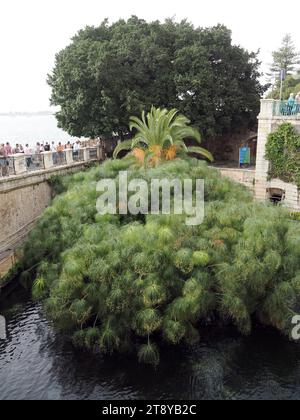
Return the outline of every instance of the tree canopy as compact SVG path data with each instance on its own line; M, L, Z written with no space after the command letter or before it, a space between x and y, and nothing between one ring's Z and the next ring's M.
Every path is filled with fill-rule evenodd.
M59 126L73 136L105 136L114 132L124 134L128 132L128 123L130 115L140 115L142 110L150 110L152 105L163 108L175 108L188 117L205 137L220 135L237 129L254 127L259 109L259 99L264 90L259 81L259 63L256 53L252 53L232 44L231 31L224 26L220 25L207 29L196 28L185 20L178 24L171 20L150 23L132 16L128 21L121 20L110 25L106 19L99 27L87 27L76 35L69 46L57 54L55 66L47 81L52 88L51 104L61 107L57 117Z

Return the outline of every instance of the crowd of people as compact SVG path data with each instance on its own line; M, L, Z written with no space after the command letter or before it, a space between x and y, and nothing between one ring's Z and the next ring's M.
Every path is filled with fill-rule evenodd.
M34 161L40 162L42 160L40 155L44 152L52 152L53 154L54 164L58 164L63 163L64 157L64 152L70 148L73 152L74 159L79 156L79 150L85 145L80 141L78 140L72 143L70 141L65 144L61 142L55 143L54 141L50 142L37 142L35 147L31 147L28 143L24 147L20 144L16 144L13 148L9 142L0 144L0 177L8 176L9 172L10 158L16 155L20 154L24 154L26 158L26 165L29 169L33 164Z

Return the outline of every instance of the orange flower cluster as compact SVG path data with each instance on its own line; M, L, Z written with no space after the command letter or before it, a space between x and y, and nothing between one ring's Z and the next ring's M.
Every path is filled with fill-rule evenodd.
M150 147L149 151L154 155L149 159L149 165L152 166L156 166L161 158L162 158L168 161L173 160L175 159L177 154L177 150L176 146L172 145L163 151L159 145L155 145L155 146ZM135 148L133 151L133 155L137 160L140 165L144 165L145 161L146 154L145 150L144 150L140 148Z

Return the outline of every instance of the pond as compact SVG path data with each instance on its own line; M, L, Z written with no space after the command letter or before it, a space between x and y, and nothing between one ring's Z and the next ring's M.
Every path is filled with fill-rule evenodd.
M231 331L203 340L201 344L190 348L183 347L162 349L161 365L156 369L138 364L135 358L121 357L103 357L74 349L70 342L55 331L46 319L42 307L31 300L25 292L19 292L10 302L6 301L5 307L0 305L0 313L5 315L7 323L7 338L0 341L0 399L89 399L93 400L114 399L124 400L133 399L197 399L300 399L300 345L286 341L274 331L266 329L258 329L249 337L241 337Z

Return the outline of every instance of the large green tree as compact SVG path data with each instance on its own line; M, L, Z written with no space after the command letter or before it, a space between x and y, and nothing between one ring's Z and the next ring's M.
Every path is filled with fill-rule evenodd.
M259 100L264 88L259 83L259 64L256 54L248 52L237 46L232 45L231 32L225 27L220 25L209 29L195 28L186 21L179 23L169 20L163 23L157 22L148 23L133 16L127 21L121 20L111 25L106 20L98 27L88 27L77 34L73 39L71 44L57 55L54 69L48 80L52 90L51 104L61 107L57 117L60 126L74 136L104 136L116 132L122 135L128 132L128 123L130 115L140 115L142 110L150 110L152 105L163 108L176 108L191 119L192 124L197 127L205 138L223 134L230 131L254 125L259 108Z

